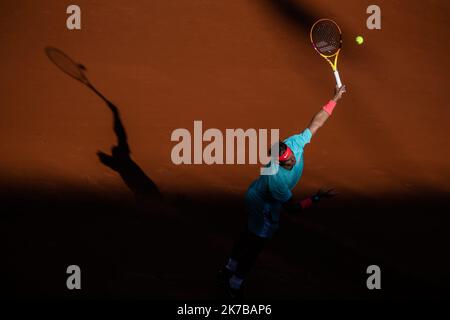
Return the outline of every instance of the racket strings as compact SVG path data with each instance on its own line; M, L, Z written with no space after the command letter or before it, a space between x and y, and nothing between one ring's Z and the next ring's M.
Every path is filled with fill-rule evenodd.
M341 43L341 34L339 28L332 21L326 20L317 23L314 27L311 34L312 41L315 47L321 54L328 55L332 55L336 53L340 49Z

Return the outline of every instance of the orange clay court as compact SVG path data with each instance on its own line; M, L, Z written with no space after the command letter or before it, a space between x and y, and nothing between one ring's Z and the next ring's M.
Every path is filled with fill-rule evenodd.
M66 1L5 0L0 3L0 63L3 75L0 80L0 178L2 209L1 233L7 235L5 265L9 276L3 294L18 297L68 297L66 289L54 275L76 261L87 270L85 297L134 297L179 299L216 297L220 294L214 284L215 273L245 219L244 192L259 173L260 165L173 165L170 155L174 144L169 137L176 128L193 129L194 120L202 120L204 129L251 128L279 128L281 139L304 130L316 111L332 97L335 84L330 67L313 49L309 41L309 22L325 16L335 19L343 31L343 45L338 64L342 80L348 90L331 117L306 148L303 177L293 192L298 199L324 186L336 188L340 194L304 215L282 218L282 229L261 257L247 288L247 295L258 298L311 298L368 297L365 268L374 263L385 267L385 294L389 297L416 297L428 292L440 297L449 295L448 227L450 202L450 110L448 105L449 63L448 19L449 1L378 1L382 14L382 30L367 30L366 25L368 1L285 0L173 1L120 1L80 0L82 30L66 29ZM146 177L156 185L166 200L165 204L147 203L143 214L125 178L99 161L98 150L109 154L117 139L113 129L113 117L104 102L85 86L58 70L43 52L46 45L58 48L86 67L90 82L118 108L126 132L135 173ZM29 269L31 264L44 277L31 280ZM362 34L365 43L358 45L354 38Z

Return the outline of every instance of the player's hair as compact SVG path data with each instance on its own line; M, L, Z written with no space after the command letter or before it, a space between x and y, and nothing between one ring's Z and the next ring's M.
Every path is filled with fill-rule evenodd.
M279 156L283 155L287 148L287 146L284 142L280 141L274 144L275 149L276 148L279 148L279 152L278 156ZM271 150L269 150L269 155L271 155Z

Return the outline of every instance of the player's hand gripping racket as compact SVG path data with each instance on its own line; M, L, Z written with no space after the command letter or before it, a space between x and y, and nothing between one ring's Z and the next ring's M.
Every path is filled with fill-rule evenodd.
M52 47L46 47L45 51L50 60L61 70L70 76L81 82L96 93L101 98L108 103L109 101L92 85L88 79L85 74L86 69L83 65L78 63L73 60L60 50L56 48Z
M314 48L320 55L328 61L333 70L337 85L339 88L343 86L342 85L337 67L337 62L338 58L342 45L342 36L341 31L339 27L333 20L327 19L320 19L314 23L314 24L311 28L310 34L310 38Z

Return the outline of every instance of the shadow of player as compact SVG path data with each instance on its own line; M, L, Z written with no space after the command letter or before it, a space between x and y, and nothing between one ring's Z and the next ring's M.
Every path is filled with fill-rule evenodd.
M293 0L267 0L267 4L271 5L274 13L280 13L284 18L293 23L294 26L300 29L301 34L309 37L309 31L314 22L318 20L318 16L312 9Z
M111 149L111 155L110 155L98 150L97 154L101 163L115 171L119 174L126 185L133 193L136 199L138 205L145 205L149 202L153 202L156 200L161 200L162 196L156 184L150 179L136 162L130 156L131 152L127 141L127 137L125 129L121 120L118 108L109 101L105 99L106 104L113 114L113 128L117 138L117 145L114 145Z

